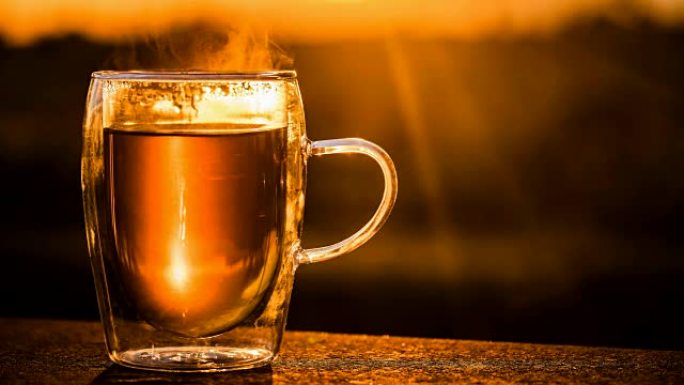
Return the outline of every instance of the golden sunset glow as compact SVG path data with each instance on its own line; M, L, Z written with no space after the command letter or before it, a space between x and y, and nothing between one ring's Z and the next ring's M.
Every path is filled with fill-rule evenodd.
M391 33L408 33L412 36L450 36L470 38L494 34L507 34L549 32L578 17L603 16L620 20L646 17L665 23L676 23L684 20L684 2L673 0L640 0L628 2L613 0L560 0L551 2L536 0L516 0L489 2L458 0L433 0L418 2L411 0L336 0L296 2L277 0L259 0L236 2L204 0L193 1L171 0L160 2L144 2L133 0L67 0L56 2L47 2L39 0L10 0L0 3L0 33L16 43L27 43L44 36L78 33L99 40L113 40L163 32L171 26L195 22L199 20L234 25L247 24L270 31L281 39L300 42L316 42L339 39L379 37Z

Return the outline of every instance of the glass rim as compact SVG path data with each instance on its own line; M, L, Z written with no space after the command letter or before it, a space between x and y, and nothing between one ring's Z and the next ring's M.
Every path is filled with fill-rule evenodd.
M197 81L244 80L275 80L296 79L296 70L251 71L239 72L197 71L193 70L187 71L142 70L119 71L109 70L94 71L91 76L94 79L133 81Z

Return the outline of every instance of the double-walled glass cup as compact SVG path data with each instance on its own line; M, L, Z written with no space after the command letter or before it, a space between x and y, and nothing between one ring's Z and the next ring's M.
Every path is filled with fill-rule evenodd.
M251 368L271 363L277 353L283 335L295 269L300 264L326 260L354 250L374 235L385 222L397 197L397 176L390 157L378 146L362 139L340 139L310 142L306 137L303 107L294 71L255 73L154 72L104 72L94 72L88 96L83 130L82 183L87 239L108 353L115 363L144 369L209 371ZM300 248L307 161L310 157L338 153L356 153L368 155L379 163L386 181L382 201L370 221L355 234L334 245L311 249Z

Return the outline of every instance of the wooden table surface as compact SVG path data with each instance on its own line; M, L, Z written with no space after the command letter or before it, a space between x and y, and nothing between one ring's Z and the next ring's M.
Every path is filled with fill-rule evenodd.
M127 369L110 363L105 352L100 324L93 322L16 319L0 319L0 384L279 384L336 383L353 384L412 383L514 384L549 383L684 384L684 352L658 351L450 340L352 335L304 332L287 332L280 356L271 367L242 372L186 375L146 372Z

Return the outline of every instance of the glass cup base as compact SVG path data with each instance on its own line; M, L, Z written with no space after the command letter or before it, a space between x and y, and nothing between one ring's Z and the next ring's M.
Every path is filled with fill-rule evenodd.
M111 359L121 365L138 369L165 371L192 372L206 372L227 371L256 368L269 364L273 359L273 353L265 349L194 347L178 347L152 348L113 353Z

